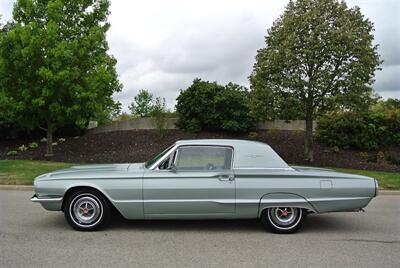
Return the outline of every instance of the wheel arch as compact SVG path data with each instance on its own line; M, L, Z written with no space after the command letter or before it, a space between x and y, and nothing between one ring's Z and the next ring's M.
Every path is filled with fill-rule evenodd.
M308 202L305 198L297 194L286 192L277 192L275 193L269 193L262 196L259 203L258 217L261 217L261 215L267 208L274 207L291 207L302 208L315 213L319 212L314 208L312 204Z
M112 209L122 215L120 212L113 203L111 199L104 191L93 185L88 185L82 184L84 185L72 185L67 188L64 193L62 203L61 210L64 211L65 202L66 202L68 196L79 190L86 189L93 190L104 197L108 202Z

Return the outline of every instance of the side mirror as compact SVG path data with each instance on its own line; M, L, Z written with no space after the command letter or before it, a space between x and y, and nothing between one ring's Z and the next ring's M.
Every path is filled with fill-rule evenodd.
M173 162L170 167L170 171L176 173L177 172L177 168L175 164Z

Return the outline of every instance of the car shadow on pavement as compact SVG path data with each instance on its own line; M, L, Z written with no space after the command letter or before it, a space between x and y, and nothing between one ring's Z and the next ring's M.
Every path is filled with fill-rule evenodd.
M118 217L113 219L108 229L113 230L129 230L131 229L145 231L178 231L213 232L213 231L218 232L224 231L225 232L258 232L266 230L258 219L240 220L233 219L231 220L128 220ZM313 233L326 232L335 232L339 230L348 231L360 230L360 226L350 222L348 218L339 217L335 217L332 215L309 215L306 219L301 232Z
M115 230L122 229L127 230L131 229L145 231L172 231L177 232L181 231L184 232L188 231L201 232L219 232L223 231L234 232L241 232L245 231L250 232L258 232L263 231L263 227L258 220L129 220L118 218L119 219L114 219L108 228Z
M227 220L127 220L119 216L114 216L109 226L103 230L117 231L121 230L128 231L164 231L185 232L189 231L198 232L261 232L266 230L258 219L239 220L235 219ZM337 214L326 214L322 215L308 215L300 232L303 233L325 233L341 231L342 232L355 232L370 231L367 225L362 225L355 223L350 218ZM40 229L54 229L61 230L72 229L67 223L63 215L58 215L50 214L38 222L30 223Z

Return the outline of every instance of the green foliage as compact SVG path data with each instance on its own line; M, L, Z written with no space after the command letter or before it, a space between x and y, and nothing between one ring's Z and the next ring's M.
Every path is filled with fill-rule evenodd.
M231 83L225 86L220 85L215 82L202 81L201 79L195 79L192 84L185 90L181 90L180 94L177 99L176 110L179 116L177 127L193 132L198 132L202 130L222 130L240 132L244 132L255 128L255 120L250 114L250 99L248 90L244 87Z
M117 121L124 121L132 119L133 117L132 115L125 112L123 112L117 116L114 120Z
M326 114L318 119L317 130L316 129L317 139L321 142L331 146L337 146L340 148L355 148L360 149L375 150L388 145L400 145L400 108L396 112L390 111L385 113L383 112L365 112L361 113L351 112L338 112Z
M7 156L13 156L17 155L17 151L16 150L12 150L7 152Z
M162 137L165 135L166 131L166 126L167 122L166 119L168 111L166 104L165 99L160 97L157 97L154 102L154 104L152 108L151 114L150 114L154 121L156 129L157 129L159 133Z
M224 88L215 95L214 100L214 104L216 108L216 118L219 123L220 128L224 130L236 132L244 132L255 128L255 122L254 118L250 114L250 96L248 91L245 87L232 83L228 83Z
M28 149L28 147L23 144L22 145L18 147L18 151L23 152L27 151Z
M120 114L121 112L121 106L122 104L120 102L116 101L104 110L97 113L96 114L92 119L98 122L99 125L106 124L116 120Z
M283 15L276 20L265 38L266 46L258 51L253 71L250 77L251 87L256 97L262 95L261 100L257 107L271 105L275 110L268 107L263 113L265 117L276 117L276 110L284 115L285 119L292 116L293 110L304 116L307 122L306 133L306 158L312 161L312 121L318 115L323 114L327 111L341 109L351 110L355 107L360 107L360 103L369 103L372 97L372 90L370 86L373 82L374 72L379 69L380 60L377 51L377 46L373 44L373 24L362 15L358 7L348 8L345 1L327 0L298 0L289 2ZM290 104L286 109L279 108L286 99L290 100Z
M154 96L148 90L142 89L141 89L138 94L134 97L134 100L129 107L130 110L132 115L139 117L150 117L155 105L154 102Z
M27 0L19 0L14 4L13 19L8 30L1 35L0 50L0 105L5 101L1 101L4 97L12 101L13 121L31 129L39 127L46 128L50 135L59 127L72 124L85 128L90 119L95 119L115 105L111 95L121 89L115 69L116 60L107 53L108 49L106 33L110 26L107 20L110 2L106 0L89 0L85 1L75 0L66 1L60 0L37 1ZM0 106L0 115L4 113L4 108Z
M250 92L250 112L253 117L258 119L259 121L268 120L280 119L281 120L294 120L305 119L305 112L300 100L287 93L283 92L280 94L275 94L270 90L266 90L258 88L254 88Z
M38 143L36 142L32 142L29 144L29 148L31 149L35 149L38 148Z
M400 165L400 158L397 157L393 154L389 154L388 156L387 154L386 160L391 163L395 165Z

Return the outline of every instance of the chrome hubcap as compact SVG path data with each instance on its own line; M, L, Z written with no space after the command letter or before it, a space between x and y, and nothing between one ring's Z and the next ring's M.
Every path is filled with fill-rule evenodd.
M97 220L98 220L99 216L101 212L101 206L98 200L93 197L89 196L83 196L79 198L78 198L73 204L72 212L74 217L79 224L87 225L91 224Z
M275 222L280 225L284 225L285 226L290 225L295 221L298 214L299 209L298 208L286 207L280 207L276 208L272 208L270 212L270 215Z

